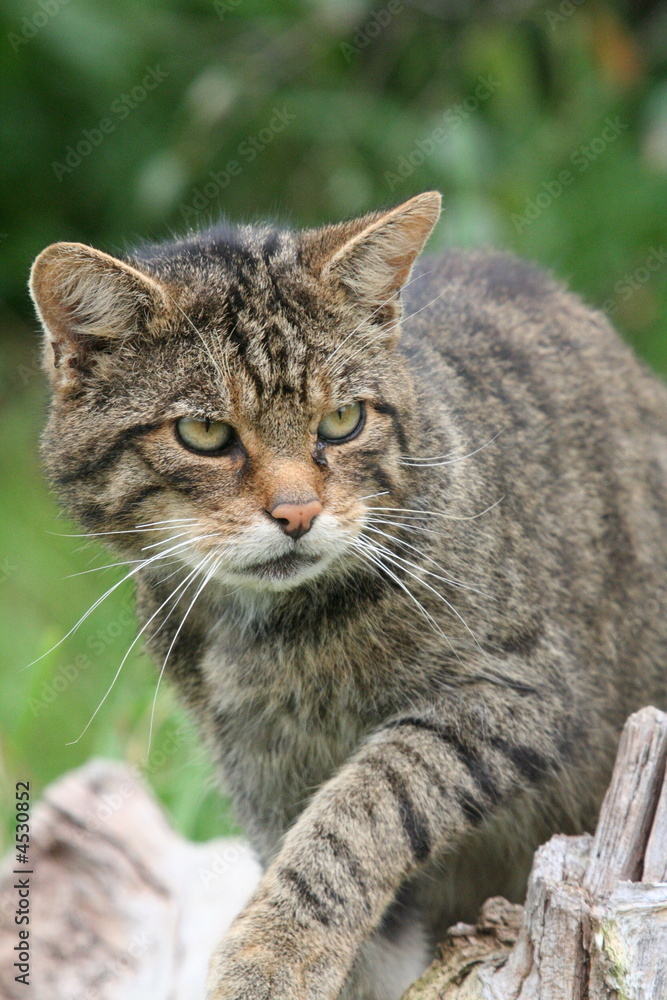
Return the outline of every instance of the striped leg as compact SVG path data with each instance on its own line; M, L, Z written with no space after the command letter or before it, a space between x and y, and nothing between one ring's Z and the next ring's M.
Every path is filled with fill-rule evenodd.
M558 699L496 690L468 692L436 710L415 711L390 721L319 791L285 838L282 849L266 873L255 896L236 921L213 962L209 985L209 1000L329 1000L338 996L364 942L378 929L401 884L430 859L455 850L465 833L508 801L527 792L559 770L568 752L567 732L572 722L557 710Z
M399 1000L407 989L424 971L432 959L432 949L416 912L400 904L391 908L381 927L362 945L340 995L340 1000Z

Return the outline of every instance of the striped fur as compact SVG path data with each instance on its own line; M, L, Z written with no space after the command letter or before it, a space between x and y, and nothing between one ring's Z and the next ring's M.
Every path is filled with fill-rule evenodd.
M608 778L620 727L628 714L644 703L667 707L667 390L636 361L605 321L541 272L501 253L451 253L412 266L437 216L440 200L432 194L360 220L300 233L261 227L219 228L165 245L143 247L122 263L79 245L58 244L37 258L32 291L47 332L45 359L54 393L42 450L49 479L70 512L92 532L104 532L124 558L152 560L136 571L139 611L159 669L165 669L198 724L265 870L261 885L212 960L210 1000L393 1000L425 965L438 934L455 919L473 919L482 900L496 892L520 900L532 851L551 832L591 829ZM181 416L227 420L236 431L235 444L219 456L194 455L179 444L173 426ZM329 410L361 399L367 421L355 438L340 446L317 439L317 423ZM295 542L266 514L276 502L305 502L314 495L324 504L310 531ZM268 559L286 559L283 571L256 569Z

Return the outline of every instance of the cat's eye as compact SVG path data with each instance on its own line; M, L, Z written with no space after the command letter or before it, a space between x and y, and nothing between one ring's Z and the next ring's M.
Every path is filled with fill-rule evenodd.
M363 405L358 402L334 410L327 414L319 424L317 433L320 439L331 442L340 443L354 437L362 428L365 415Z
M233 428L226 422L206 419L202 420L188 417L178 419L176 423L176 429L177 437L184 446L191 450L202 453L214 453L222 450L231 443L234 437Z

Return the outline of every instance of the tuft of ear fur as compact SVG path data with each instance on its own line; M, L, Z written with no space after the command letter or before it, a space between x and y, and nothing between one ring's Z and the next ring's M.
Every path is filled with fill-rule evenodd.
M442 198L438 192L428 192L416 196L388 212L376 213L338 226L328 227L308 235L310 239L310 261L321 280L338 285L351 297L371 313L376 310L379 322L397 318L399 311L399 292L407 281L414 263L439 218Z
M107 254L79 243L56 243L46 248L36 259L31 270L30 291L47 339L47 363L54 383L61 388L72 387L89 365L94 354L130 337L147 332L155 315L166 307L166 296L158 282L129 265Z
M441 195L436 192L428 192L412 198L374 221L337 250L324 267L321 277L339 280L356 297L368 305L379 305L399 291L407 281L414 263L439 218L441 207Z

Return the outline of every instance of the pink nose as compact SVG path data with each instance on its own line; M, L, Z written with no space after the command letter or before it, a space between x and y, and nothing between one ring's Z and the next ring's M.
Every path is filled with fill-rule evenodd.
M322 512L323 507L319 500L314 499L304 503L294 503L288 502L280 503L268 512L278 523L284 532L295 540L307 533L315 517Z

